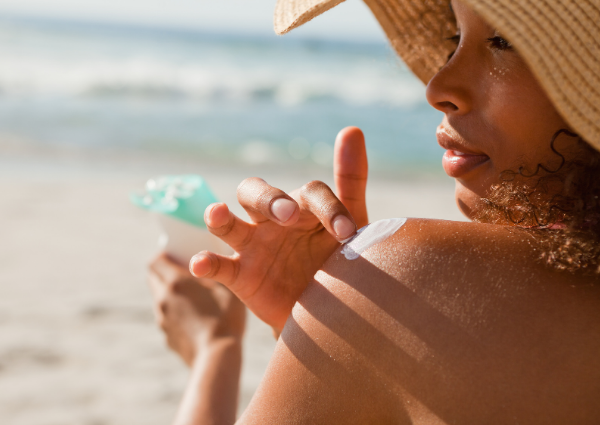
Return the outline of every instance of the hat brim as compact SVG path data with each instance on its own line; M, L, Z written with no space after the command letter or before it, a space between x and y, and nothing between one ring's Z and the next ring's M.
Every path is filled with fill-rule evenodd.
M573 130L600 151L600 9L594 6L595 0L585 0L573 7L567 8L546 0L463 0L492 25L508 38L522 56L556 108ZM449 6L450 0L364 0L381 25L394 49L421 81L427 83L447 61L448 56L456 46L447 39L456 33L454 19ZM283 34L305 23L342 2L344 0L277 0L275 17L275 32Z
M274 24L275 32L279 35L284 34L300 26L341 3L346 0L308 0L294 1L278 0L276 4L274 18Z
M446 39L455 34L455 27L449 5L450 0L431 1L417 0L364 0L379 22L395 50L413 72L426 84L443 65L455 45ZM275 7L274 22L275 32L280 36L300 26L346 0L278 0Z

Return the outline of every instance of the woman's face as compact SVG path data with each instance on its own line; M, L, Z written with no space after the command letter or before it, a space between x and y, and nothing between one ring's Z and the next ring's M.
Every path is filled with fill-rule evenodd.
M437 131L438 142L446 151L443 158L443 167L447 174L456 179L456 201L463 214L470 218L474 217L481 206L480 199L487 196L489 188L500 181L501 172L508 170L516 170L523 165L525 172L533 173L539 163L549 168L557 168L561 161L560 157L552 152L550 144L553 136L558 130L569 128L557 112L518 53L491 27L469 8L459 1L453 1L459 36L455 37L457 44L456 50L447 63L430 81L427 88L427 99L432 106L446 114ZM567 155L576 142L573 137L561 136L556 143L556 148Z

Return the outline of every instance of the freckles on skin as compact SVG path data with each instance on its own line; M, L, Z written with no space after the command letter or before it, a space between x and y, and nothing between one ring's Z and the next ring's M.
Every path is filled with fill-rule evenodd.
M496 167L495 171L497 175L506 170L530 163L546 163L553 155L550 148L550 142L555 132L566 125L553 107L551 103L531 73L523 64L502 68L502 74L493 72L488 83L489 91L488 103L482 115L488 127L493 130L494 144L492 162Z
M492 72L490 72L490 75L494 77L498 80L499 80L508 73L509 69L507 68L502 68L494 67Z

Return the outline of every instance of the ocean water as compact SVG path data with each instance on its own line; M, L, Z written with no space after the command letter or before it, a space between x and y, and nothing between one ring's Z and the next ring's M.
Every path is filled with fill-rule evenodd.
M92 148L105 146L193 156L201 160L222 163L300 167L311 166L330 167L334 139L340 129L349 125L360 126L366 134L371 168L393 172L438 170L442 152L435 140L435 129L442 116L426 103L424 86L406 70L385 42L368 44L210 33L9 17L0 17L0 138L12 137L34 145L73 145Z

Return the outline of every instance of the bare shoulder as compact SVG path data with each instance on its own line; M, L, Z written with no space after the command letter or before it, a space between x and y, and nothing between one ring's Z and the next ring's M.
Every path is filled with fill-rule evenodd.
M359 258L350 261L338 251L320 272L300 303L313 320L325 325L331 333L342 337L350 355L369 364L397 395L412 419L429 415L427 421L471 423L594 423L600 416L600 406L595 401L600 395L600 285L597 277L577 276L553 271L538 261L542 247L530 232L500 226L433 220L411 219L391 237L365 250Z
M366 249L358 258L349 261L341 251L335 252L302 295L287 322L262 385L243 419L249 423L403 423L528 424L596 423L600 415L600 296L597 279L553 273L537 261L539 248L528 233L504 227L442 221L411 219L390 237Z

